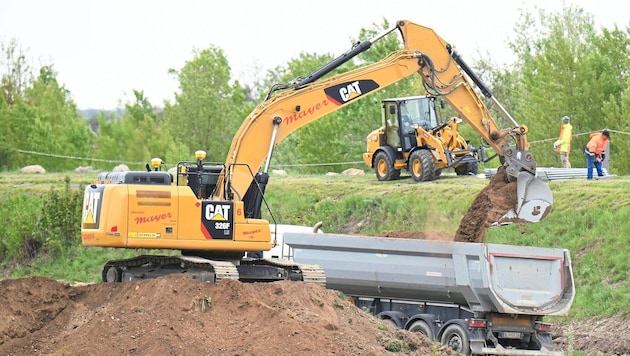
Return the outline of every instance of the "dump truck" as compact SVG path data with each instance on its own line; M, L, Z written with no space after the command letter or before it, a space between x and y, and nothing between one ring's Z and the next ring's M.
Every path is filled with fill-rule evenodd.
M450 242L417 239L302 232L284 231L284 243L289 246L286 258L302 264L316 264L322 268L326 276L326 288L340 291L358 307L372 314L384 322L406 330L422 333L432 340L441 342L456 351L466 355L562 355L554 351L551 337L552 325L542 319L547 316L567 316L575 294L570 254L567 249L508 245L502 244Z

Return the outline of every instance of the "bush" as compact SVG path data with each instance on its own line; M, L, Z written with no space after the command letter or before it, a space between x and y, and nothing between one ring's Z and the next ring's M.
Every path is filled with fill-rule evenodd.
M33 234L36 240L40 242L48 252L55 256L62 255L70 248L79 245L80 239L81 213L83 194L83 189L71 189L68 176L65 179L66 184L65 189L60 191L53 188L46 194L36 226L36 228Z

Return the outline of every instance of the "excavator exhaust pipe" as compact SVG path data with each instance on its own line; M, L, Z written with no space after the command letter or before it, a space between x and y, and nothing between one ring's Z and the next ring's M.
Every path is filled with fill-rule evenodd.
M515 207L509 211L493 225L502 225L520 222L538 222L544 219L548 215L551 210L553 202L553 196L551 190L547 184L535 176L530 173L522 170L518 175L516 183L517 185L517 201Z

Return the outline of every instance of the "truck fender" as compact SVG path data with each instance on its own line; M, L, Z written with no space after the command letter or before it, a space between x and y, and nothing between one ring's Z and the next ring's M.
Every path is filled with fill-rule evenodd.
M403 328L406 322L407 318L407 317L404 313L396 311L384 311L376 315L376 316L379 320L390 321L395 324L398 328Z
M436 320L436 316L432 314L416 314L409 318L405 326L405 329L414 332L419 332L423 334L433 341L435 341L438 330Z

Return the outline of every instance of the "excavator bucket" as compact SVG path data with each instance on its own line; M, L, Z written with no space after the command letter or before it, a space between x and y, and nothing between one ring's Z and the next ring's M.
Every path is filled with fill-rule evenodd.
M523 171L518 174L517 181L517 201L516 206L507 213L496 222L497 225L503 225L515 222L538 222L544 219L551 210L553 199L552 193L548 185L538 178L531 174Z

